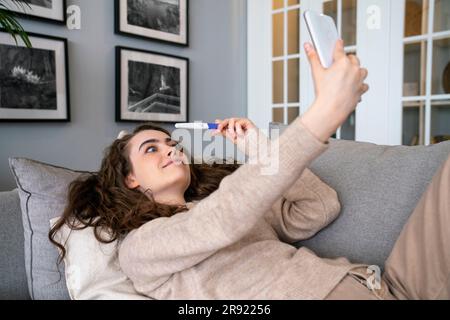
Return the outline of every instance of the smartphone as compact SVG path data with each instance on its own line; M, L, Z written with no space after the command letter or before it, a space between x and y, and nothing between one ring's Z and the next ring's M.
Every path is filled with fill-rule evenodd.
M311 10L307 10L304 12L304 16L308 30L314 46L318 55L320 60L323 67L328 68L332 65L333 61L333 55L336 43L339 39L339 37L335 22L331 17L323 14L319 14L316 12Z

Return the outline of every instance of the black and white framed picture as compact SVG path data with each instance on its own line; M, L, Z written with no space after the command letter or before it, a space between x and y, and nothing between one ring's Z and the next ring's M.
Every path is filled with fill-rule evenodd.
M148 38L184 46L188 46L188 0L116 0L115 4L116 16L116 24L115 22L116 33Z
M64 24L66 20L66 0L18 0L14 1L8 0L2 0L2 2L6 7L20 16L37 19L60 24Z
M28 33L33 48L26 48L20 41L18 46L7 32L0 32L0 121L61 121L66 122L70 121L67 45L67 39Z
M126 121L143 122L147 121L158 122L188 122L188 84L189 62L187 58L153 52L122 47L116 47L116 71L117 75L116 86L116 121Z

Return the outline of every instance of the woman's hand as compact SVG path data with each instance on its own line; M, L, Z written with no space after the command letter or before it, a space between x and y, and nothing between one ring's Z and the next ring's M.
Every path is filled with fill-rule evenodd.
M342 40L339 40L336 45L334 53L334 61L331 67L327 69L323 68L316 52L311 44L305 44L305 48L312 70L315 87L316 99L313 105L303 116L302 121L314 135L326 142L332 134L345 122L348 117L355 109L363 94L368 91L369 87L364 82L368 75L368 71L360 66L359 59L354 55L347 56L344 50L344 44Z
M242 152L246 152L245 149L245 144L248 140L247 139L251 130L256 130L257 128L255 124L248 119L244 118L232 118L228 119L222 120L217 120L214 122L219 124L218 129L213 132L212 136L222 135L221 136L225 137L238 146L238 147Z
M212 136L221 135L227 138L234 143L236 143L238 139L243 138L248 134L249 130L256 129L256 126L249 119L243 118L228 118L230 119L221 120L219 119L214 122L219 124L218 129L213 132Z

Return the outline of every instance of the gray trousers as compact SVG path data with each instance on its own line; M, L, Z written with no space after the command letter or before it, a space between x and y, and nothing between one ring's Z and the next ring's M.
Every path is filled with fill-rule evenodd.
M351 271L328 296L327 299L338 300L413 299L450 299L450 156L433 178L430 184L420 200L402 231L392 251L385 264L385 271L381 279L380 287L371 290L367 284L369 276L365 268L359 268Z

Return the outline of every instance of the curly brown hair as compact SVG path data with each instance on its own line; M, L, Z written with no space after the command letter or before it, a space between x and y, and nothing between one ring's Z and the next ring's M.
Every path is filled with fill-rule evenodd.
M114 141L105 151L100 170L96 173L83 174L69 185L68 194L68 203L61 217L49 232L49 240L60 249L59 263L64 259L66 252L65 247L54 239L57 232L66 224L73 230L80 230L93 226L96 239L103 243L110 243L122 239L131 231L154 219L161 217L168 217L187 210L186 206L175 206L158 203L150 196L140 191L128 188L125 182L126 177L132 170L132 165L129 158L128 142L139 132L147 130L156 130L172 136L167 130L153 124L149 123L138 126L132 133ZM205 163L195 164L191 158L190 165L191 182L184 195L187 202L202 200L217 190L222 179L236 170L239 166L236 161L232 164Z

